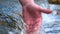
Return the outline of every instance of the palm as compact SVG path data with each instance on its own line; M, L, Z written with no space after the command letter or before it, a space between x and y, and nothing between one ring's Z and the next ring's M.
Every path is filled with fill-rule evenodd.
M27 28L26 33L29 34L38 34L38 31L40 27L42 22L42 18L41 13L43 12L49 14L47 13L51 13L51 11L47 9L45 9L39 6L32 2L35 2L32 0L26 0L25 2L21 0L19 1L21 2L23 9L23 14L24 20L27 25ZM27 2L29 3L26 3Z

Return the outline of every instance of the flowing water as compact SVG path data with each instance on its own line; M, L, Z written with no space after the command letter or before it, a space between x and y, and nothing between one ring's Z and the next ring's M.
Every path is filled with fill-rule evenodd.
M24 31L26 30L24 30L25 29L25 26L26 24L23 21L21 16L17 15L17 13L22 13L22 7L18 1L18 0L0 0L0 34L23 34L22 32L26 33ZM47 14L45 14L44 13L42 15L43 16L43 22L41 28L40 34L60 34L60 16L59 15L55 15L56 14L56 12L53 12L53 13L47 15ZM46 3L46 1L43 1L43 0L37 0L35 1L39 5L45 8L48 8L48 4ZM54 6L52 6L51 10L53 8L58 8ZM15 12L16 14L13 13ZM59 7L58 7L59 8Z

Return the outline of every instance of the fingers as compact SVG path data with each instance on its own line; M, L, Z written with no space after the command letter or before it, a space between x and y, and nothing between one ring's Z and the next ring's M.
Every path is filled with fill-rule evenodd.
M49 14L52 12L51 10L40 7L40 11L44 13Z

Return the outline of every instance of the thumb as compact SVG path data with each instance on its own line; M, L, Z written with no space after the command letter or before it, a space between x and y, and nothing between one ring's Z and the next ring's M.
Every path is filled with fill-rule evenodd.
M44 13L48 14L52 12L52 10L47 9L40 7L40 11Z

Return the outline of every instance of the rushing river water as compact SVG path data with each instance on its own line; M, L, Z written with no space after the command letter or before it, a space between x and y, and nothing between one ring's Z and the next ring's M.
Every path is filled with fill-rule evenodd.
M0 26L0 34L20 34L20 33L23 33L21 31L25 31L23 29L24 28L24 24L21 22L22 20L21 20L22 17L18 15L13 13L14 11L15 13L22 13L22 7L18 1L18 0L0 0L0 22L4 23L2 27L1 23L0 24L1 26ZM47 14L42 14L43 17L43 23L42 23L42 26L41 25L43 31L40 31L40 34L60 34L60 16L57 15L48 14L48 15ZM47 8L48 5L44 4L45 2L41 3L41 1L38 0L38 1L35 1L36 3L45 8ZM18 28L20 24L20 27L21 29ZM11 29L10 27L12 27ZM11 17L13 17L11 18ZM23 26L21 27L21 26ZM51 9L52 9L52 8ZM55 12L54 12L55 13ZM5 23L4 22L5 22ZM9 25L8 25L9 24ZM22 25L21 24L22 24ZM7 26L7 27L6 27ZM9 28L8 27L9 27ZM22 29L22 30L21 29ZM7 33L8 32L8 33ZM42 32L42 33L41 33Z

